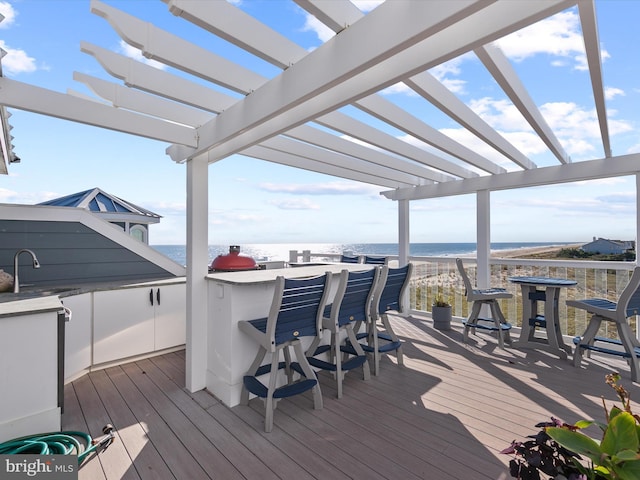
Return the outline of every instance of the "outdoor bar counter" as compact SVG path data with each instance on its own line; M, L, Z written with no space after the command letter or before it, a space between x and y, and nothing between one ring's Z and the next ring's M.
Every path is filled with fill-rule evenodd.
M250 320L267 317L273 298L276 277L299 278L315 276L330 272L334 274L329 300L333 299L338 281L338 275L343 268L350 271L367 270L375 266L364 264L334 264L303 266L302 267L232 272L218 272L207 275L208 285L208 307L209 315L207 329L207 389L221 401L231 407L239 404L243 377L254 359L258 348L257 344L245 334L240 331L237 324L242 320Z

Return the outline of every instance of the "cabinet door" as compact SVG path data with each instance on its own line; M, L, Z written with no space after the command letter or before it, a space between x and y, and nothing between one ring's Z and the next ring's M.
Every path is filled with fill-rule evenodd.
M186 285L183 283L178 284L154 287L155 319L155 350L159 350L185 344L186 338Z
M150 295L155 293L155 288L147 287L119 290L94 292L94 338L93 365L126 358L135 355L147 353L154 350L154 307L150 300Z
M71 310L71 318L65 324L65 381L77 377L79 373L84 371L91 366L92 359L91 352L92 330L92 318L93 314L92 305L92 293L84 293L84 294L65 297L61 299L63 305Z

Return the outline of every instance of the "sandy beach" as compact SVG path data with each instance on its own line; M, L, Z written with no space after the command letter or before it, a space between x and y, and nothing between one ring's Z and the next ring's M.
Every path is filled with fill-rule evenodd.
M566 244L554 246L553 245L536 247L524 248L509 250L492 251L491 258L529 258L552 257L554 254L562 249L571 248L580 248L585 243L580 243L576 244Z

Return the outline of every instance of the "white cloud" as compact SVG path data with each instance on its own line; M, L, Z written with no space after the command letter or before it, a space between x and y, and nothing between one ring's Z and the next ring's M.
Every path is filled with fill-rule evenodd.
M0 203L12 203L14 202L17 195L17 192L3 188L0 188Z
M640 152L640 142L629 147L626 151L627 154L637 153Z
M146 64L153 67L164 71L167 67L166 65L153 59L149 59L143 56L140 50L132 46L121 40L120 43L120 49L123 54L128 57Z
M4 74L13 75L32 72L37 69L35 59L31 57L23 50L10 47L2 40L0 40L0 48L6 52L6 56L2 57L2 68ZM7 29L14 25L17 13L11 4L5 1L0 1L0 13L4 18L0 23L0 29Z
M24 50L12 48L6 45L4 41L0 40L0 47L8 53L2 60L2 65L3 73L10 75L16 75L22 73L29 73L34 72L37 68L35 59L29 56Z
M18 192L0 187L0 203L7 203L29 205L33 205L59 197L63 195L57 192L49 192L45 191L39 192ZM15 177L20 175L11 174L10 176Z
M586 156L598 151L601 147L599 120L595 109L587 109L573 102L550 102L539 107L542 115L561 142L569 155ZM504 136L509 141L526 155L540 154L546 151L546 147L534 132L531 127L518 110L509 100L502 99L498 100L488 97L484 97L470 101L470 108ZM614 119L615 111L609 109L609 130L611 135L632 131L633 127L628 122ZM476 150L480 147L468 144L470 137L465 139L466 135L462 133L455 134L453 130L447 130L446 134L457 137L460 142Z
M521 61L526 58L539 54L546 54L563 58L568 60L573 59L574 68L582 70L586 68L584 43L580 28L580 20L576 10L560 13L522 29L495 42L507 56L515 61ZM554 62L559 61L554 58Z
M522 195L519 200L519 208L525 208L529 207L538 209L541 208L555 210L555 216L576 217L574 216L588 214L590 218L606 218L615 215L633 215L635 211L635 192L621 192L614 194L606 194L593 197L589 196L576 196L570 197L554 198L539 196L528 196Z
M263 222L267 219L265 217L254 213L246 213L236 210L214 210L209 212L209 225L224 226L230 227L235 226L242 226L247 224L251 224L259 222Z
M500 130L515 131L530 130L529 125L516 107L508 100L498 100L488 97L473 100L468 104L471 109L493 127Z
M309 31L314 32L323 43L331 39L335 34L335 32L318 20L315 16L306 13L305 18L305 23L301 31Z
M429 71L432 75L443 83L448 89L454 93L466 93L465 88L467 82L461 79L451 78L451 76L461 75L462 71L460 66L463 61L474 58L474 55L470 52L469 52L430 69Z
M582 142L585 141L600 143L600 127L595 109L588 110L571 102L554 102L546 104L541 107L542 114L559 137L575 147L574 153L581 153L585 147ZM614 135L627 132L632 131L633 127L627 122L610 118L617 112L610 110L608 113L610 117L608 120L610 134ZM570 152L570 146L566 149Z
M185 202L150 201L144 202L144 207L158 214L163 215L184 214L187 210Z
M272 200L268 202L268 203L277 207L284 210L319 210L320 206L312 202L308 199L304 198L297 199L277 200Z
M373 191L377 193L380 189L364 184L336 181L338 182L332 182L317 184L306 184L302 185L296 184L282 184L264 183L259 185L260 189L273 193L286 193L296 195L354 195L371 194Z
M626 96L625 92L621 89L613 87L605 87L605 96L607 100L611 100L617 96Z
M579 16L576 9L559 13L513 33L494 42L505 54L509 58L517 62L539 54L544 54L554 57L550 61L551 66L562 67L572 65L575 70L587 71L588 67L580 24ZM602 49L600 54L603 62L611 56L606 50Z
M4 29L8 28L14 24L17 13L9 2L4 1L0 1L0 13L4 18L0 23L0 29Z

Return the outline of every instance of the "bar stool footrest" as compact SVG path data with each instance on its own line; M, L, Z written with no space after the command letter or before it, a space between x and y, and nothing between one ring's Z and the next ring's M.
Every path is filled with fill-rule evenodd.
M262 376L267 374L270 373L271 369L271 364L265 364L258 368L253 376L256 377ZM286 363L283 361L278 363L278 369L283 369L286 367Z
M346 361L341 363L341 370L346 371L362 366L367 360L367 356L361 355L350 359ZM314 357L308 357L307 359L310 365L314 367L322 369L322 370L335 371L337 370L337 366L335 364L318 359Z
M478 318L476 323L471 323L467 320L463 320L462 322L465 327L474 328L492 331L499 331L497 330L508 331L513 327L510 323L501 323L500 328L496 327L494 319L482 318Z
M305 379L274 389L273 398L285 398L297 395L311 389L316 386L317 382L315 379ZM266 398L268 395L268 388L253 376L245 376L243 379L243 383L249 392L261 398Z
M630 358L631 356L628 352L604 347L600 346L581 343L582 337L577 336L573 338L573 343L578 347L582 349L594 351L601 353L619 356L625 358ZM619 340L602 337L594 337L594 343L597 342L612 344L622 346L622 344ZM636 357L640 357L640 347L635 347L634 349Z
M536 317L532 318L529 319L529 325L535 327L546 328L547 321L546 321L545 317L541 315L537 315Z
M383 341L388 342L378 346L378 351L381 353L386 353L397 350L402 347L402 342L398 340L394 342L390 335L384 332L378 332L378 338ZM373 353L375 349L367 343L360 343L363 350L368 353ZM356 338L358 339L362 339L368 336L367 332L357 333ZM355 351L348 342L346 347L348 352L355 355Z

